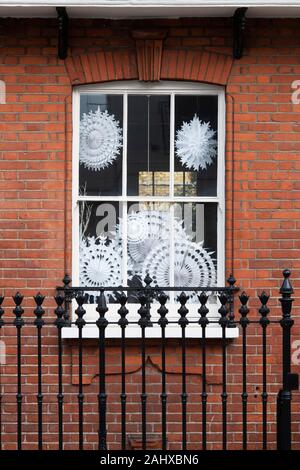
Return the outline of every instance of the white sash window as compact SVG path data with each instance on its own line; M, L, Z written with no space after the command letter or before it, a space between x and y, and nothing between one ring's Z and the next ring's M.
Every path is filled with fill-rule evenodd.
M153 279L152 286L167 287L224 286L224 188L225 96L223 87L181 82L162 82L155 84L132 82L118 82L79 87L74 90L73 103L73 285L86 287L113 286L141 286L147 273ZM109 310L107 318L118 320L116 294L106 293ZM128 293L129 317L136 318L139 305L135 293ZM191 316L198 315L199 302L196 293L189 292L188 308ZM97 318L94 294L90 292L86 318L90 320ZM170 292L169 308L171 317L177 318L177 293ZM217 304L215 296L208 305L211 319L217 316ZM156 328L149 328L152 337ZM152 307L154 318L156 308Z

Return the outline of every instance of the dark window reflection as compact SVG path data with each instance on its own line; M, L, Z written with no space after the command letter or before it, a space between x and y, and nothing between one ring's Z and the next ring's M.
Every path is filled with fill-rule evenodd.
M164 96L130 95L128 98L128 132L127 165L128 170L127 195L152 196L169 196L169 152L170 148L169 144L170 138L170 96Z
M189 203L176 203L174 211L175 218L181 225L191 241L197 243L203 243L203 247L209 251L213 251L214 255L213 258L216 259L217 255L217 203Z

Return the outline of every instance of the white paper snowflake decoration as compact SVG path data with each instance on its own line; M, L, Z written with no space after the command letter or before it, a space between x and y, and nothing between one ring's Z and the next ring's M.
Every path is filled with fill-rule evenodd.
M171 223L171 217L169 212L154 210L145 211L135 212L128 215L127 224L127 234L128 252L129 258L132 262L134 273L140 277L142 274L142 265L149 252L162 244L164 240L170 240L172 226L175 239L185 240L189 239L181 222L175 219ZM124 228L122 218L116 230L117 236L121 241Z
M122 285L122 260L120 248L114 241L107 243L107 237L89 237L80 243L80 286L93 287L118 286Z
M174 241L174 283L175 287L207 287L214 286L216 282L216 271L213 259L208 251L203 248L202 243L195 243L189 240ZM150 252L143 263L142 279L148 273L153 280L152 285L162 287L170 285L170 242L166 240L160 245ZM197 293L190 291L186 293L189 297L189 302L197 302Z
M196 114L195 114L193 119L189 122L183 122L181 129L177 130L175 145L177 157L181 160L182 165L189 169L197 171L200 169L204 170L208 166L212 164L217 154L217 141L214 137L217 132L210 128L210 123L201 121Z
M107 111L101 112L100 107L95 111L90 111L88 114L84 113L80 123L80 150L79 155L80 161L87 169L98 171L112 164L119 154L122 146L122 141L121 130L119 126L119 122L115 120L114 115L110 115Z

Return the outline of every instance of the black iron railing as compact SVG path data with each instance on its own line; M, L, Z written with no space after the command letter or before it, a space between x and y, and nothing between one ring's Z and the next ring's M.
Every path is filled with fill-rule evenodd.
M161 383L159 387L161 423L161 449L166 451L168 444L168 380L166 366L167 329L176 322L180 330L181 392L178 398L181 411L181 449L186 450L188 446L189 423L188 419L187 358L188 339L185 332L191 325L199 330L199 358L202 366L201 387L199 391L201 419L201 438L196 447L206 450L208 445L207 405L209 397L207 382L208 328L213 324L218 324L221 329L221 349L222 387L220 399L221 413L222 450L228 449L228 379L227 360L228 328L241 328L242 381L240 393L242 420L242 450L248 450L248 329L253 325L261 329L261 340L262 390L261 395L262 411L260 420L262 425L261 448L265 450L268 446L268 351L267 346L269 325L278 325L282 331L282 387L277 396L277 449L291 449L291 390L297 387L297 376L291 373L291 330L293 323L291 316L293 290L289 280L290 272L285 269L280 300L283 317L276 319L269 318L268 295L263 291L259 297L259 318L248 317L250 310L248 306L249 298L244 291L239 297L239 319L234 316L234 293L238 290L235 286L235 280L231 275L228 287L188 288L163 288L151 287L151 281L148 277L143 288L118 288L117 297L119 319L115 324L121 331L119 343L121 358L120 391L120 449L127 449L128 397L126 374L127 329L130 324L128 317L128 297L133 291L138 292L136 307L139 317L135 323L140 331L141 382L140 409L142 450L146 450L148 432L147 357L147 345L146 330L154 325L160 329L160 338L157 345L161 355ZM63 373L63 328L71 327L78 329L78 395L78 449L84 449L85 398L83 377L84 355L84 329L92 323L85 320L86 311L85 306L89 296L95 292L96 310L98 318L94 323L98 330L98 449L107 450L109 428L107 421L106 356L107 343L106 330L110 323L107 296L117 288L96 288L70 287L70 278L64 278L64 287L59 287L55 300L56 304L54 321L44 319L45 310L43 306L44 296L39 293L35 296L34 321L24 314L23 297L19 292L14 296L13 321L4 312L4 297L0 295L0 330L13 325L16 329L16 420L17 450L23 449L24 397L23 389L24 379L22 356L22 334L27 325L36 326L37 379L36 386L37 428L37 448L42 451L44 444L44 380L42 372L44 331L50 327L56 329L56 357L52 358L57 364L57 403L58 449L64 450L64 391L66 378ZM170 321L168 317L168 291L177 292L178 319ZM197 290L198 318L189 319L189 292ZM219 319L211 319L208 301L211 294L219 297ZM71 316L72 299L76 299L75 321ZM0 425L3 417L2 411L3 397L0 391ZM6 441L0 426L0 447ZM151 313L155 309L159 319L153 319Z

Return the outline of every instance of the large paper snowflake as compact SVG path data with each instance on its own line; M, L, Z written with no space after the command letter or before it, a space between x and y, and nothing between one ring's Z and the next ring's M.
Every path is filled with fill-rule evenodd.
M171 229L173 228L175 239L186 239L188 238L181 222L175 219L171 224L171 218L169 213L167 212L156 210L146 211L134 212L128 215L127 224L127 230L128 252L129 258L132 262L133 269L136 275L141 276L143 262L151 250L155 250L156 247L159 247L164 240L170 240L171 234ZM124 229L123 222L121 219L119 227L117 225L117 235L120 241L122 240Z
M201 121L196 114L195 114L193 119L189 122L183 122L181 129L177 130L175 145L177 157L181 160L182 165L186 166L188 169L192 169L197 171L200 169L206 169L213 161L217 154L217 141L214 137L217 132L210 128L210 123Z
M115 120L114 115L110 115L107 111L101 112L100 107L95 112L91 111L88 114L84 113L80 123L80 162L89 169L94 170L100 170L112 164L119 154L122 142L121 130L119 126L119 122Z
M211 257L212 253L210 253L203 248L203 243L195 243L189 240L175 240L174 247L174 281L175 287L209 287L215 285L216 279L216 271L213 258ZM153 280L153 285L164 287L170 285L170 243L166 240L157 246L150 252L143 263L142 278L148 273ZM196 292L187 291L189 302L197 302L197 297Z
M122 285L122 259L120 247L113 240L108 242L106 237L88 237L80 243L80 286L93 287L118 286Z

